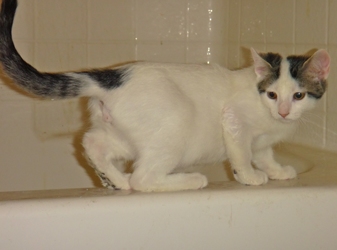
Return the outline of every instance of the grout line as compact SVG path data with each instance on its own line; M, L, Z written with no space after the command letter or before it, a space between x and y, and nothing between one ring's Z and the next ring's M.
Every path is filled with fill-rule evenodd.
M36 32L37 34L37 4L37 0L34 0L33 3L33 14L34 18L33 23L33 47L32 45L33 51L33 56L32 60L34 61L32 63L35 67L36 65L36 55L37 37Z
M208 14L207 26L208 30L207 35L207 44L206 61L207 59L206 63L209 64L212 62L212 57L213 51L212 42L210 38L213 31L212 30L212 12L209 11L212 10L213 10L212 2L210 1L209 0L207 8Z
M242 62L241 57L241 29L242 23L241 25L242 18L241 20L242 12L242 2L241 0L237 1L239 2L239 11L238 15L239 19L238 31L239 29L238 36L238 49L237 53L238 57L238 63L237 67L240 67L241 65L241 60Z
M190 24L189 13L190 15L190 4L189 0L186 0L185 9L185 30L186 35L185 38L185 63L188 63L189 47Z
M89 68L89 14L90 0L86 0L86 39L85 43L86 49L86 67Z
M133 23L132 21L134 38L133 40L134 46L134 59L137 61L139 57L138 56L138 38L137 36L138 32L137 27L138 11L138 2L137 0L133 0Z
M225 44L223 45L226 50L226 52L225 65L224 65L227 69L229 65L229 50L230 44L229 39L230 35L229 28L230 30L229 25L230 20L229 18L229 14L230 0L227 1L226 12L226 26L227 34L225 42L224 42Z
M325 30L325 41L326 47L327 49L329 38L329 21L330 17L329 12L329 1L327 0L325 1L326 5L326 10L325 10L326 12L325 27L326 25Z
M293 44L292 49L292 53L295 54L296 52L295 46L296 44L296 0L293 0L293 20L292 24L293 22L292 31L292 42Z
M326 148L327 146L327 142L328 134L327 136L328 126L327 116L328 108L328 95L326 92L324 100L324 113L323 128L324 132L323 133L323 147ZM326 49L328 49L329 33L329 21L330 17L329 8L329 1L326 0L326 17L325 24L326 28L325 33L326 38L325 36Z
M263 8L264 12L264 18L263 22L264 20L263 27L263 37L264 47L264 51L268 50L267 49L267 23L266 25L267 21L267 12L266 14L267 10L266 12L267 6L266 8L267 4L267 2L268 1L264 0Z

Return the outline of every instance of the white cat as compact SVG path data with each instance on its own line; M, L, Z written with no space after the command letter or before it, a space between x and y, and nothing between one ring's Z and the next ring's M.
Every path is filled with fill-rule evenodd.
M329 72L330 58L325 50L319 50L311 56L289 56L285 58L273 53L259 54L252 49L253 66L237 71L233 71L214 65L194 65L147 63L139 62L118 67L66 73L41 73L24 61L19 55L14 46L11 35L11 30L17 3L15 0L3 0L0 15L0 60L6 73L17 85L36 95L48 98L66 98L82 96L91 96L90 105L92 127L84 136L83 143L86 153L105 186L121 189L133 189L143 191L166 191L204 188L207 184L207 178L199 173L173 173L174 169L197 164L220 162L229 158L236 181L248 185L262 185L270 179L290 179L296 176L295 170L290 166L281 167L273 158L272 145L282 140L294 131L298 120L304 111L311 109L324 93ZM134 173L124 174L123 165L124 160L134 160ZM257 169L252 167L253 162Z

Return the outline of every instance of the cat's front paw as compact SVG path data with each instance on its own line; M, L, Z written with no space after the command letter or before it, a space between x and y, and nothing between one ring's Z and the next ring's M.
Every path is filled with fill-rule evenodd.
M262 185L268 182L268 177L266 173L259 170L253 169L249 172L243 171L238 172L240 171L233 170L235 179L240 183L246 185Z
M285 166L280 169L275 169L272 171L268 172L268 175L270 179L277 180L283 180L292 179L296 177L297 175L296 170L291 166Z

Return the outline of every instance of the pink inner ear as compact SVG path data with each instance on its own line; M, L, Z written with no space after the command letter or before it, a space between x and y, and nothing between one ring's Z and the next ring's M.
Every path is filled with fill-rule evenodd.
M258 77L264 77L269 73L270 67L268 63L252 48L251 47L251 52L253 60L254 60L254 64L255 72Z
M255 69L256 74L259 76L266 76L268 72L268 67L264 66L256 66Z
M330 57L328 53L324 50L318 50L311 58L309 69L318 79L323 80L327 79L330 69Z

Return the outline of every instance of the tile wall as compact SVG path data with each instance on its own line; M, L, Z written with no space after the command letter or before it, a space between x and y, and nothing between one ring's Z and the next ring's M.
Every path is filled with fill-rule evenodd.
M298 142L337 151L337 86L336 82L337 78L337 31L337 0L173 0L169 1L153 0L20 0L14 26L14 38L18 49L26 60L41 70L56 71L105 66L121 62L136 60L146 60L166 62L193 63L217 63L230 68L235 68L249 63L248 47L253 47L261 51L273 51L283 53L303 53L313 48L325 48L331 53L332 61L329 90L316 109L306 116L306 120L294 139ZM27 122L36 125L48 113L57 112L61 114L65 103L46 104L38 100L25 99L32 107L32 121ZM20 94L10 89L0 95L0 101L21 99ZM64 127L69 131L69 126L60 126L61 133ZM48 133L48 126L44 126L44 133ZM53 118L51 114L49 122L53 123ZM71 124L71 129L77 128ZM7 89L6 85L1 88Z

